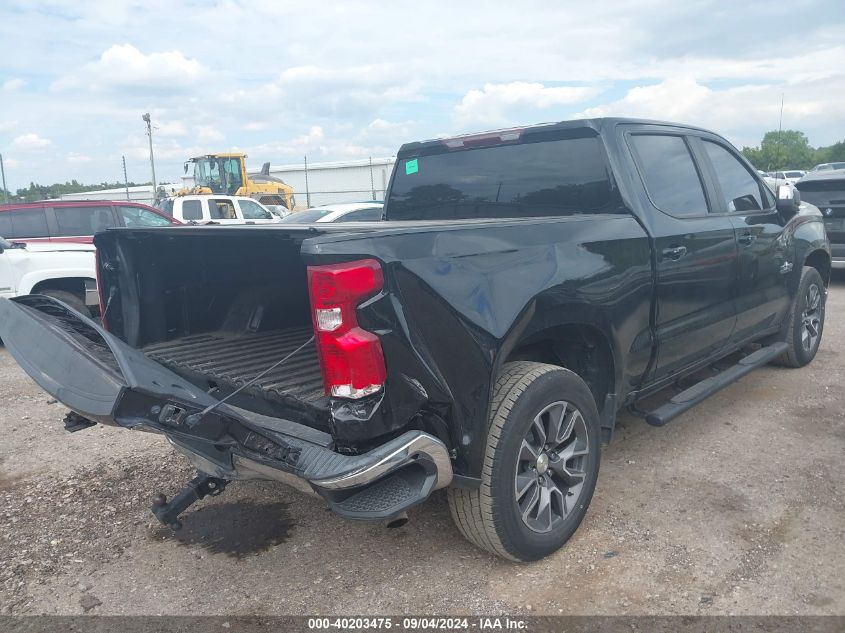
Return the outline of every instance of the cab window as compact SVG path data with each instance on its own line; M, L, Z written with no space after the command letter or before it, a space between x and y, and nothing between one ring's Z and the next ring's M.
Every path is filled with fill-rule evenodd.
M182 204L182 216L185 221L193 221L202 220L203 216L202 213L201 202L198 200L185 200Z
M244 219L254 220L257 219L272 219L272 214L260 205L252 200L239 200L238 203L240 207L241 213Z
M10 239L15 238L26 238L49 237L49 235L44 208L36 208L34 209L23 209L14 211L0 212L0 236Z
M768 195L764 205L764 190L748 169L730 152L724 147L712 141L704 140L703 144L714 169L723 195L725 205L730 212L742 212L757 211L769 206Z
M704 215L709 212L702 183L691 154L683 137L672 135L637 135L630 137L638 160L642 178L649 197L655 207L671 215L684 216Z
M209 199L208 202L210 215L211 219L223 219L228 220L237 218L236 212L232 201L228 199Z
M141 227L168 226L172 223L168 219L146 209L140 207L126 206L120 206L118 209L123 224L127 227Z
M54 207L57 229L56 236L89 236L105 230L115 224L113 214L110 206L95 206L91 207L77 206L75 207Z

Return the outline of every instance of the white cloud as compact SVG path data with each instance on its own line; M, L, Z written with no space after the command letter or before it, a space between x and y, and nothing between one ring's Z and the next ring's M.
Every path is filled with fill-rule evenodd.
M50 146L52 143L49 139L43 138L35 133L26 133L15 138L12 143L13 148L23 151L35 151L44 149Z
M573 118L588 117L619 116L667 120L694 124L710 128L727 136L737 145L756 145L765 131L777 128L780 114L781 98L784 98L783 123L785 128L801 129L813 137L823 133L833 140L841 138L845 125L845 112L841 107L842 95L845 95L845 77L837 79L825 78L794 85L778 83L748 83L720 89L708 87L690 76L671 77L661 82L633 87L619 100L594 106L574 114Z
M92 159L86 155L74 152L69 152L66 157L66 160L70 163L77 164L81 164L90 163Z
M312 126L307 134L301 135L293 139L291 143L298 146L312 146L320 142L326 137L323 128L320 126Z
M16 159L10 158L4 158L4 164L5 168L18 168L24 165L24 162Z
M158 123L153 118L153 131L154 137L183 137L188 135L188 131L185 125L180 121L173 121Z
M196 140L200 142L207 143L222 141L225 137L223 133L213 125L197 125L193 127Z
M187 85L195 83L207 73L207 69L195 59L189 58L178 50L145 54L131 44L112 46L103 52L97 61L84 66L80 72L71 74L54 82L53 88L58 90L67 89L76 89L86 86L93 91L134 87L150 90L157 89L180 91Z
M25 81L19 78L12 78L3 82L1 89L5 92L10 92L15 91L20 89L27 84Z
M599 93L600 89L596 87L578 86L547 87L541 83L518 81L505 84L486 83L482 90L474 89L466 93L460 103L455 108L456 117L460 125L477 124L488 124L497 125L512 122L513 113L517 111L524 114L525 110L544 110L556 106L571 104L585 101Z

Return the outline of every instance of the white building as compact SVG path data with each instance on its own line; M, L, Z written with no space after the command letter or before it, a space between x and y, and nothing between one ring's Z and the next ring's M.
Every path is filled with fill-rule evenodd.
M271 166L270 175L280 179L294 188L296 198L297 208L303 208L331 203L382 200L396 159L391 157L338 162L308 163L307 168L305 163ZM184 187L194 186L191 174L182 177ZM248 168L249 175L258 174L260 169Z
M294 188L298 209L332 203L383 200L395 161L395 157L336 162L308 163L307 168L305 163L271 166L270 175L281 179ZM105 190L61 195L61 200L127 200L125 187ZM154 197L151 185L129 187L128 200L152 205ZM169 183L159 185L169 193L184 187L193 187L192 175L184 175L181 184ZM260 168L248 168L248 174L259 174Z
M85 200L116 200L114 201L126 200L151 205L153 201L154 197L152 185L129 186L127 196L127 189L123 187L111 189L78 193L62 194L60 200L76 201ZM160 185L168 190L182 186L168 183Z

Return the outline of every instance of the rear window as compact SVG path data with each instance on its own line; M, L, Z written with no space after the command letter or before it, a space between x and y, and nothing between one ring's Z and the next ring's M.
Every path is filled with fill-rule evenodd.
M24 238L47 237L49 236L44 208L37 208L35 209L25 209L14 211L0 212L0 236L10 239L15 238Z
M334 211L331 209L310 209L290 214L281 220L282 222L291 223L309 223L314 222Z
M831 179L817 180L801 181L796 184L796 187L802 192L845 192L845 176L841 179Z
M601 141L590 131L577 131L578 137L549 140L445 152L398 160L387 204L387 215L390 220L497 218L570 215L581 213L620 212L615 201Z
M111 207L105 206L81 207L55 207L54 209L58 230L55 236L89 236L115 225Z

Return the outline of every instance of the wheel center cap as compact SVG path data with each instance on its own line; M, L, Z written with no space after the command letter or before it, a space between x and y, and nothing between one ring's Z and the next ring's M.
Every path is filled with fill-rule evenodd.
M542 453L538 458L536 462L536 468L537 472L541 475L545 473L548 468L549 463L549 459L546 453Z

